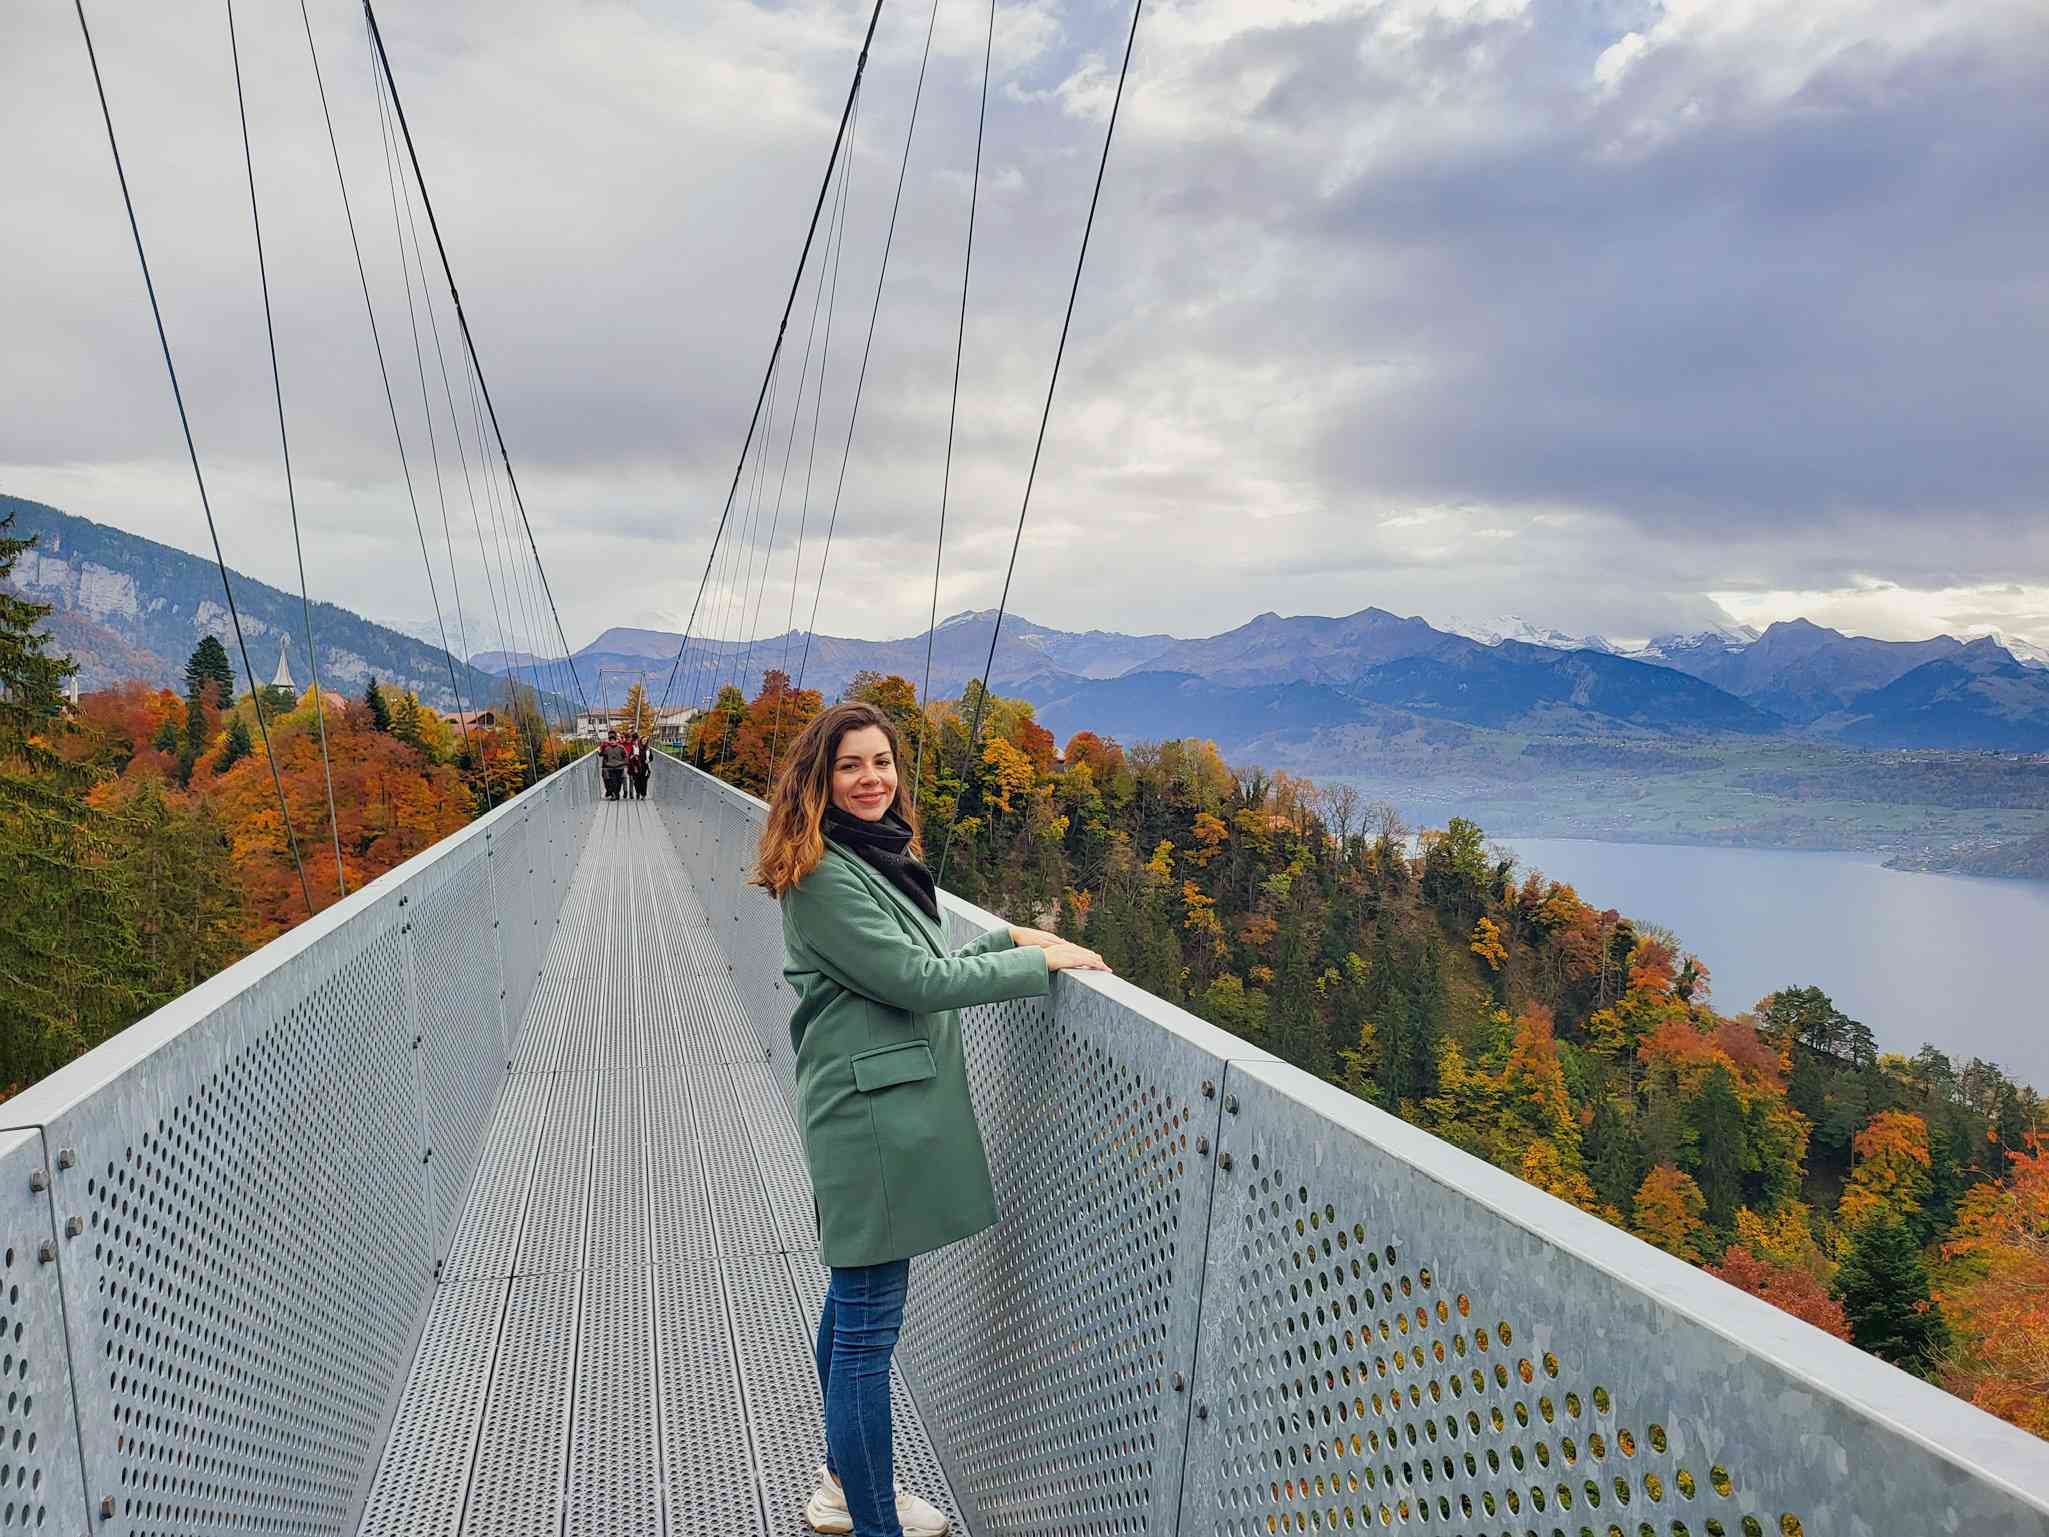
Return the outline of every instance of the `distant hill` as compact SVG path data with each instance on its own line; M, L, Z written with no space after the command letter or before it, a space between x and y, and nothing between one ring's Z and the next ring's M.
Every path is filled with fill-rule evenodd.
M1943 747L2020 752L2039 752L2049 740L2049 673L2024 666L1988 637L1978 639L1939 659L1922 664L1882 687L1854 698L1842 715L1816 723L1847 743L1871 747Z
M701 703L716 687L745 675L742 686L752 695L766 670L786 665L794 676L803 662L803 683L833 699L845 691L858 671L871 670L923 680L926 654L926 634L882 642L817 634L808 647L801 631L741 641L694 637L670 695L675 702ZM1079 679L1118 676L1175 644L1173 636L1058 631L1013 615L1005 618L992 684L1000 690L1049 671ZM596 701L607 687L616 702L630 683L645 675L651 694L661 697L683 636L675 632L613 627L573 655L577 675L588 697ZM994 610L956 613L933 630L932 691L940 698L959 694L970 678L979 678L987 661ZM506 670L503 653L481 653L472 661L494 672Z
M14 536L36 535L38 542L15 567L12 584L22 595L54 609L46 623L57 648L78 660L80 688L89 690L131 679L182 689L185 662L202 636L218 636L241 671L215 565L162 544L24 499L0 495L0 517L14 514ZM443 711L456 708L446 657L439 648L331 604L315 602L312 615L322 680L342 692L359 692L371 676L417 691L422 700ZM293 678L302 686L311 681L300 598L230 570L230 576L252 662L262 682L271 679L283 648ZM465 703L489 698L505 686L500 678L457 661Z
M1668 643L1660 649L1664 665L1686 672L1796 724L1806 724L1844 708L1861 695L1882 688L1928 661L1955 656L1965 644L1947 635L1915 642L1893 642L1846 635L1801 619L1772 624L1752 643L1737 646L1708 635L1691 645Z

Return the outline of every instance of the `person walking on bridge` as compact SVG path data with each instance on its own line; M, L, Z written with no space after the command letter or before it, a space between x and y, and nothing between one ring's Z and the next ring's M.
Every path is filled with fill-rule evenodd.
M606 799L620 799L627 760L627 749L619 739L616 729L609 729L599 752L602 779Z
M627 770L633 796L636 800L645 800L650 770L649 755L649 744L635 733L629 736Z
M968 1087L958 1009L1045 995L1053 971L1109 969L1099 955L1044 930L1000 928L949 951L934 878L923 863L916 808L898 777L898 737L889 717L866 703L842 703L826 711L801 731L773 791L750 881L780 899L785 947L784 973L797 997L791 1023L801 1133L812 1180L820 1259L831 1271L815 1343L828 1449L805 1513L814 1531L858 1537L937 1537L948 1525L942 1511L895 1483L889 1373L903 1318L910 1258L980 1232L997 1221L994 1190Z

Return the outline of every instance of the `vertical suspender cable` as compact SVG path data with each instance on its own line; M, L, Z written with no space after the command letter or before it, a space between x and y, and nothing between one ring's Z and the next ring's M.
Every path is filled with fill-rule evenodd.
M319 674L317 652L308 593L281 384L281 376L269 290L243 84L235 26L233 0L225 1L252 216L252 222L264 310L283 465L302 602L302 610L311 674L318 738L339 895L347 896L346 875L340 841Z
M274 785L287 842L309 917L315 909L293 828L276 758L271 746L261 700L229 578L169 344L118 147L104 87L82 1L74 0L102 111L122 195L196 483L211 538L227 606L251 692L251 700Z
M801 691L815 630L818 607L842 497L884 288L921 101L939 0L934 0L912 105L902 158L872 304L862 357L850 410L848 429L816 583L795 685Z
M821 258L813 311L786 438L785 453L778 481L774 508L748 633L747 652L741 670L743 676L752 676L752 661L789 472L814 343L819 304L825 286L827 259L831 259L836 279L839 247L835 242L835 232L843 245L844 225L859 114L858 102L846 153L842 158L839 190L833 215L829 217L827 249ZM816 399L822 402L829 351L830 328L828 323L828 356L822 360ZM768 761L769 778L773 778L773 750ZM781 695L779 691L777 715L781 710Z
M470 748L468 724L462 717L462 701L438 601L401 428L375 313L342 165L305 0L300 0L302 20L322 109L346 221L385 397L428 579L457 707L465 753L477 764L487 809L493 804L486 764Z
M800 527L795 546L780 670L786 678L778 697L765 775L771 788L776 778L785 702L791 695L788 668L790 645L795 632L794 611L800 578L817 446L837 296L837 282L844 253L849 174L842 174L835 240L831 236L833 253L830 291L825 304L826 325L818 388L814 396L814 409L807 455L805 480L800 507ZM818 287L826 289L824 266L822 261ZM814 297L814 326L819 301Z
M972 779L976 743L987 700L989 682L1035 480L1085 262L1143 6L1143 0L1134 0L1130 28L1094 185L1060 337L1054 359L1031 464L1016 525L1003 588L992 630L989 652L967 742L963 774L964 791ZM945 867L958 819L957 813L950 821L935 880L943 885Z
M995 0L990 1L974 163L954 367L938 523L924 674L919 696L920 726L912 793L912 806L918 805L929 720L929 704L950 475L956 423L978 197L993 42Z
M414 173L437 248L464 344L471 360L510 488L559 640L567 652L567 642L512 467L506 445L458 291L412 135L378 23L369 0L364 0L364 11Z
M804 243L758 394L746 437L713 539L712 553L708 555L706 566L663 696L664 708L690 639L690 630L711 572L712 561L728 519L752 442L798 292L859 90L884 0L876 0L857 60L853 78L817 196Z
M457 636L466 669L469 665L470 648L447 508L446 490L438 454L438 437L435 427L415 309L404 227L400 223L400 199L403 194L407 223L411 222L410 197L403 166L397 164L389 128L383 86L373 53L370 66L380 128L381 155L392 203L395 242L399 256L423 412L449 567L452 595L458 622ZM435 340L438 354L438 329L421 259L421 296L429 310L430 327L436 327ZM538 752L528 743L534 783L541 777ZM457 694L458 710L462 708L461 692ZM415 228L415 258L419 255ZM488 774L488 762L479 763ZM512 711L517 728L518 710Z

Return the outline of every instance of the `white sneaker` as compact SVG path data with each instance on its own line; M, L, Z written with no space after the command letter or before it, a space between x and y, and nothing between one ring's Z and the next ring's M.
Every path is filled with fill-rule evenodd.
M852 1519L841 1487L822 1466L817 1469L817 1486L806 1504L806 1518L813 1531L824 1534L847 1534L852 1532ZM927 1501L909 1492L898 1482L895 1486L898 1521L906 1537L938 1537L948 1530L949 1522L944 1513Z

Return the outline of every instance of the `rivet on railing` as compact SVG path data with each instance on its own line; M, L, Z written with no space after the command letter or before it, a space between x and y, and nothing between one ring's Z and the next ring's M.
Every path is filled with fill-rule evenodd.
M103 1518L110 1519L115 1515L116 1505L113 1496L104 1496L100 1503L100 1514Z
M1209 1412L1207 1404L1199 1404L1196 1409L1196 1415L1199 1420L1207 1420Z
M422 1159L423 1166L431 1159L432 1149L430 1148L423 1152Z
M68 1169L74 1166L76 1162L76 1154L74 1149L68 1148L60 1148L57 1161L59 1169Z
M1238 1101L1234 1093L1225 1096L1224 1107L1226 1112L1234 1115L1238 1113Z
M31 1190L38 1193L46 1191L49 1187L49 1174L47 1170L42 1168L37 1168L31 1172L30 1185Z
M1172 1381L1174 1390L1178 1392L1185 1391L1186 1383L1184 1374L1178 1370L1173 1373Z
M47 1264L54 1262L57 1257L56 1245L51 1240L42 1240L38 1247L38 1263Z
M84 1221L80 1216L74 1215L66 1219L64 1231L67 1237L73 1237L80 1236L84 1230Z
M1202 1096L1207 1099L1215 1097L1215 1085L1212 1080L1204 1079L1201 1085Z
M1233 1159L1230 1151L1224 1151L1219 1154L1218 1161L1219 1168L1228 1172L1233 1166Z
M1206 1135L1199 1135L1196 1144L1196 1150L1199 1156L1207 1156L1209 1149L1209 1143Z

